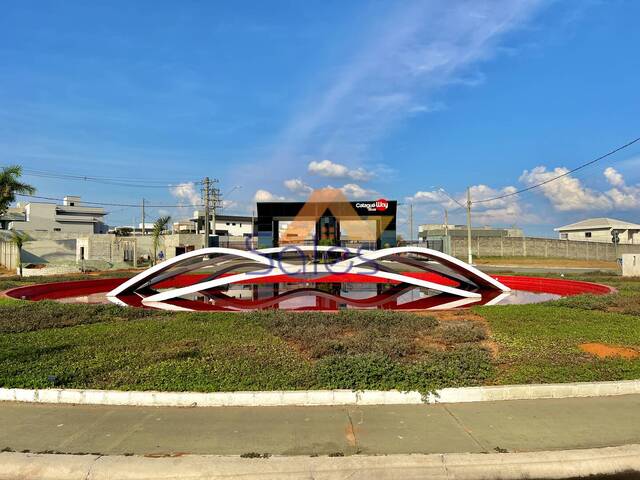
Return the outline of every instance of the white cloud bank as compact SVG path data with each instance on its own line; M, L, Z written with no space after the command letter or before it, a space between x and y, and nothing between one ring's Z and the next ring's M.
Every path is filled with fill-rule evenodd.
M291 192L295 194L307 194L307 195L313 191L313 188L308 185L299 178L289 179L284 181L284 186Z
M311 161L308 165L308 171L310 173L326 177L337 178L348 178L360 181L369 181L374 175L370 172L368 172L361 168L350 169L346 166L341 164L335 163L329 160L323 160L321 161Z
M195 205L199 205L202 201L200 194L196 188L195 183L182 183L170 188L170 193L180 201L187 201L188 205L194 206Z
M628 210L640 208L640 185L627 185L622 174L612 167L604 169L603 175L612 188L603 193L585 186L581 180L570 175L565 176L538 188L547 199L548 199L555 210L563 212L580 211L593 211ZM569 170L565 167L557 167L550 171L544 166L539 166L529 171L525 170L520 178L525 185L530 186L549 180L560 175L566 174Z

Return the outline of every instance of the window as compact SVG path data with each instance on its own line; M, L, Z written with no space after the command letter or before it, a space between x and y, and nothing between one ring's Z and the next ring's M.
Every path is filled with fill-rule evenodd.
M585 237L587 238L591 238L592 234L592 232L585 232Z
M568 233L561 233L560 236L561 239L568 239Z
M61 230L61 228L54 228L53 231L60 232Z

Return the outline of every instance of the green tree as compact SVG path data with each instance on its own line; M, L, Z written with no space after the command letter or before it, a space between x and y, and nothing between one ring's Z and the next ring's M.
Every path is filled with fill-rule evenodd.
M15 201L16 194L20 194L33 195L36 190L33 186L23 183L19 180L22 174L22 167L18 165L11 165L13 166L1 167L0 172L0 215L4 214L7 210L10 204Z
M171 220L171 216L161 216L154 222L152 231L153 249L153 264L155 265L157 257L157 252L163 235L169 224Z
M24 243L30 239L26 233L17 231L12 231L12 236L11 240L16 246L18 250L18 259L19 275L21 278L23 274L22 263L22 251Z

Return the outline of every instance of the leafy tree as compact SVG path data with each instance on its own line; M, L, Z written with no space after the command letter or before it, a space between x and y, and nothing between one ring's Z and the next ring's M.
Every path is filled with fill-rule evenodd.
M153 264L155 265L157 257L157 253L160 243L162 236L167 228L171 220L171 216L161 216L154 222L152 231L153 249L154 254L153 257Z
M23 274L22 263L22 252L23 246L26 241L30 240L30 237L26 233L17 231L12 231L12 236L11 240L16 246L18 250L18 259L19 275L21 278Z
M10 204L15 201L16 194L20 194L33 195L36 190L34 187L19 180L22 174L22 167L18 165L11 165L13 166L1 167L0 172L0 215L4 214L7 210Z

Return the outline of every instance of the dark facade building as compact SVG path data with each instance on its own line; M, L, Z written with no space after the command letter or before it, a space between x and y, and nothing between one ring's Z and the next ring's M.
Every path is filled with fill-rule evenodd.
M257 207L257 232L259 249L290 244L295 245L311 244L371 248L380 248L396 245L396 221L397 201L388 201L383 198L374 201L342 202L258 202Z

